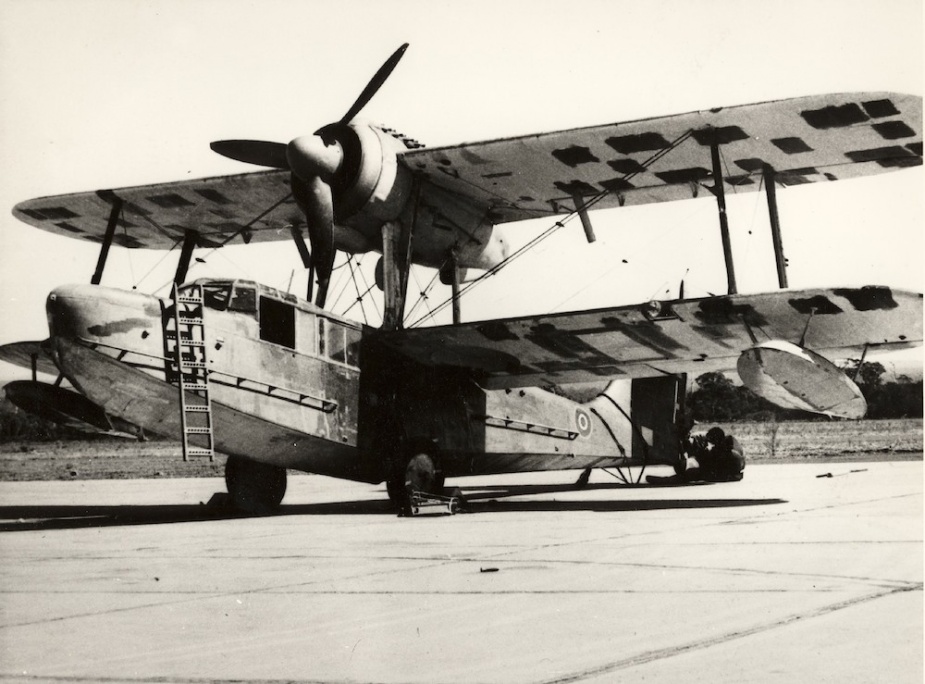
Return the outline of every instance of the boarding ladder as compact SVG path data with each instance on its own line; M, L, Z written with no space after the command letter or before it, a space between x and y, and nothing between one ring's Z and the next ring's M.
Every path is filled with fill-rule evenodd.
M202 285L193 284L180 293L176 284L173 291L174 307L174 335L167 334L168 343L173 342L173 351L178 380L181 416L183 460L187 461L192 457L207 457L214 462L214 439L204 331L204 306Z

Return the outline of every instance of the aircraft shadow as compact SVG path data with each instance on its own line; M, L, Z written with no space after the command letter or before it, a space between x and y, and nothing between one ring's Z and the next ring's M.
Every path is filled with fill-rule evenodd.
M219 505L193 504L131 505L107 506L49 505L0 506L0 532L94 528L240 519L262 516L238 512ZM577 511L622 512L683 509L729 508L783 504L785 500L778 498L730 498L689 499L674 497L651 499L629 498L625 499L539 500L511 500L515 497L579 491L573 484L558 485L499 485L463 488L465 504L461 512L473 514L536 511ZM397 515L383 490L383 498L311 504L283 504L272 516L373 515ZM587 484L580 491L653 488L645 485L628 485L617 483Z
M781 504L787 501L779 498L731 498L687 499L678 497L651 499L595 499L558 501L554 499L526 500L511 500L509 498L543 494L603 490L671 489L675 491L689 487L711 486L711 483L695 483L683 485L666 485L614 483L590 483L578 489L574 484L542 485L495 485L463 489L467 512L578 511L621 512L660 510L738 507Z

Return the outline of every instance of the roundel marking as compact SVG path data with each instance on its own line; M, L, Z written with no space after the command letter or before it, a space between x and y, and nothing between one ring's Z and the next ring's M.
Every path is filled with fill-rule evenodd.
M583 409L576 409L576 423L578 431L581 436L586 437L590 435L592 430L592 423L589 414Z

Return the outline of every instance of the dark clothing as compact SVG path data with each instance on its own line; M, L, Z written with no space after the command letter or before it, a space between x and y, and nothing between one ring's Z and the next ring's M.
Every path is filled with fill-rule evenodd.
M742 479L745 462L744 452L736 439L731 436L724 436L718 444L711 444L707 443L697 444L692 447L691 454L697 461L699 467L687 470L682 475L689 481L696 479L708 481L737 481Z
M723 433L717 427L708 433L710 440L701 435L683 438L681 446L682 457L675 466L675 475L669 477L647 476L647 483L660 485L680 485L695 482L727 482L742 480L745 463L744 451L736 439ZM686 468L688 456L697 460L697 467Z

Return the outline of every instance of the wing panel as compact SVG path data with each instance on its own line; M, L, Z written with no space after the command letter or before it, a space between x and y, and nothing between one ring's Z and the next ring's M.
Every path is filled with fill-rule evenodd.
M32 369L34 363L37 372L55 376L60 374L59 370L50 357L43 348L41 341L24 341L5 344L0 347L0 360L26 369Z
M409 151L401 157L410 168L429 177L434 183L472 197L492 208L497 223L569 212L574 209L573 194L588 198L608 191L596 208L688 199L707 192L705 186L711 185L710 138L717 136L721 144L727 192L746 192L758 190L763 166L773 167L782 186L843 179L885 172L922 164L922 99L917 96L880 92L812 96L501 140Z
M862 288L823 289L726 296L661 303L658 313L648 305L490 321L381 333L381 341L393 350L426 366L447 366L468 369L479 383L491 389L582 382L618 377L652 377L668 373L697 373L734 369L740 352L770 338L797 342L806 330L805 346L833 359L858 354L866 345L913 346L922 342L922 295L874 286Z
M202 246L216 246L247 232L253 242L292 239L287 227L304 223L304 218L291 196L288 172L270 171L100 191L39 198L20 203L12 210L15 216L26 223L50 232L100 243L105 233L115 197L123 199L123 206L114 237L114 244L132 248L170 249L177 244L188 229L200 233Z

